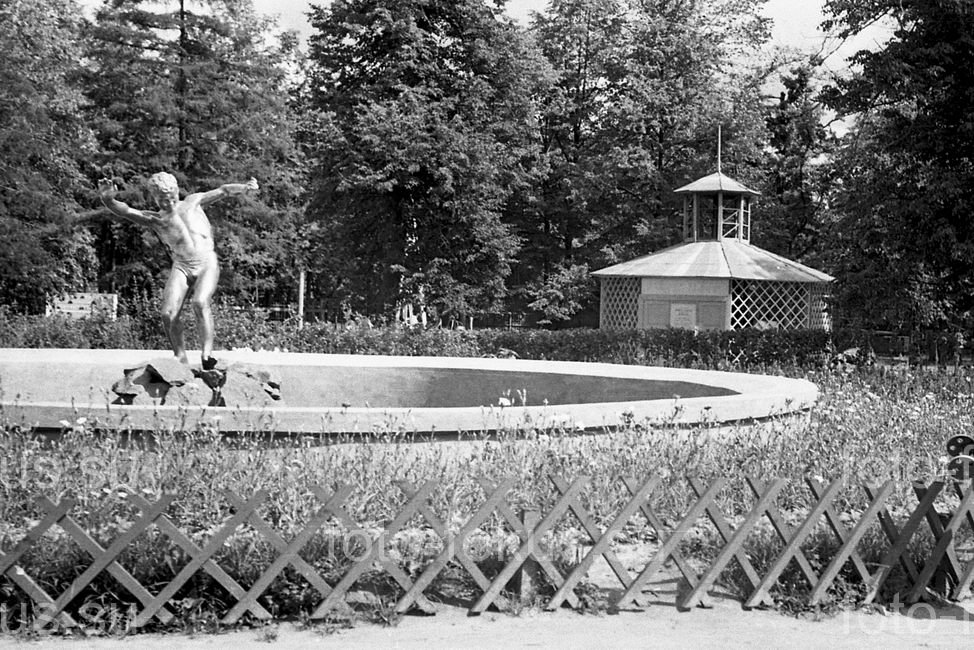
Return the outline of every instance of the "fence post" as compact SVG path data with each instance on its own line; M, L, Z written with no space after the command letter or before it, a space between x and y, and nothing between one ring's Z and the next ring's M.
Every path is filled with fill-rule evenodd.
M519 596L521 603L529 603L533 602L537 593L539 575L540 571L538 563L534 556L537 551L537 546L541 542L534 537L534 533L541 519L539 508L531 506L523 509L520 514L521 521L526 531L530 541L530 553L519 570Z

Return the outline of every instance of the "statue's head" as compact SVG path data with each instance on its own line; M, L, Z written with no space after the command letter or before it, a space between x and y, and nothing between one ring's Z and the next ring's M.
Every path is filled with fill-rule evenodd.
M148 181L148 187L156 203L161 207L167 207L178 202L178 184L176 179L172 174L165 172L158 172L150 177Z

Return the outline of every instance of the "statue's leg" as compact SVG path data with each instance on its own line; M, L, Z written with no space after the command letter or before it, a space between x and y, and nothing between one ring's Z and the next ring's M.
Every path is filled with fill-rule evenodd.
M174 268L170 272L163 294L161 315L164 328L176 357L183 363L188 363L183 333L183 326L180 315L184 299L188 289L188 278L183 272Z
M201 345L201 355L204 362L212 356L214 337L214 325L211 306L211 301L219 280L219 267L214 258L213 263L206 266L197 277L192 296L192 304L197 320Z

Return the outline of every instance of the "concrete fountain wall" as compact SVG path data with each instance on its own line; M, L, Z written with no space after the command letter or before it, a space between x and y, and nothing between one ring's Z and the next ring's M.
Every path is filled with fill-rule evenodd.
M806 410L817 400L817 386L805 380L750 374L606 364L478 358L362 356L232 351L218 354L226 362L255 364L270 369L280 380L283 402L264 407L188 407L114 404L110 388L126 369L167 353L141 350L0 349L0 404L7 419L40 429L60 429L63 421L73 422L83 416L109 428L144 430L194 427L200 423L215 423L224 431L260 430L299 433L331 433L385 430L428 433L482 432L521 426L596 430L628 421L676 424L721 423L759 419Z

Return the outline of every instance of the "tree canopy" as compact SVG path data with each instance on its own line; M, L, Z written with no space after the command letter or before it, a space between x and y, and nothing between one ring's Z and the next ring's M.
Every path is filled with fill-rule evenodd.
M508 201L530 183L539 161L531 130L536 120L536 98L545 88L547 67L528 38L495 8L479 0L372 2L360 0L338 0L325 8L315 8L310 19L317 32L311 37L309 109L320 113L323 125L310 144L318 167L309 211L325 236L316 254L326 261L319 286L365 312L388 310L400 302L421 299L443 316L498 309L506 293L505 283L520 243L503 216Z
M78 6L72 0L43 0L35 2L0 0L0 133L0 230L5 234L0 243L0 299L17 309L43 311L47 297L83 287L94 275L95 259L90 236L85 231L68 231L61 228L80 208L79 200L84 193L83 161L94 153L94 137L82 117L83 95L73 82L79 71L79 34L82 27Z
M254 12L251 0L105 0L87 15L74 0L0 0L0 227L0 301L18 310L39 311L59 292L97 288L119 292L125 301L154 291L168 262L161 247L142 230L105 220L74 228L76 219L99 214L94 185L101 176L116 177L129 204L146 205L142 181L157 170L171 171L187 192L256 176L263 190L255 199L217 203L210 209L223 268L220 293L229 302L268 305L294 301L298 272L306 269L311 305L389 317L405 304L420 305L444 320L508 311L545 326L589 322L599 299L590 271L679 241L679 205L671 190L715 170L718 128L723 134L723 172L762 192L754 214L754 243L836 275L835 315L840 322L887 328L966 326L974 300L974 227L968 217L974 202L974 82L974 19L968 1L828 0L828 29L848 37L881 20L892 26L889 42L854 56L849 71L829 79L820 57L784 55L771 46L761 0L555 0L525 25L513 22L493 0L336 0L311 7L308 47Z
M911 2L834 0L827 4L835 25L851 34L882 18L893 26L891 39L881 48L856 54L857 72L827 89L824 98L839 114L855 118L853 130L846 136L835 162L836 186L833 199L839 218L835 268L839 277L839 299L842 310L866 325L891 324L906 328L960 323L974 304L974 228L970 216L974 203L974 33L974 13L969 2L950 0Z

